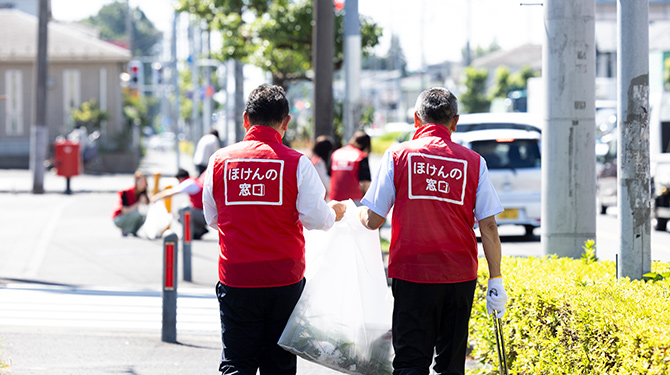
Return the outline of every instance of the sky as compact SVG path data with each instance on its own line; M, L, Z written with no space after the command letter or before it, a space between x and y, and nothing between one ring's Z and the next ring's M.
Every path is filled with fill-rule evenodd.
M541 1L505 0L358 0L360 14L369 17L384 29L384 36L374 52L384 56L388 50L392 33L398 35L410 70L419 70L425 65L436 64L447 60L458 61L462 58L461 51L469 37L470 44L473 49L479 46L486 48L494 42L506 49L528 43L541 44L543 36L543 7L539 5L521 5L522 3L537 4ZM51 0L53 17L60 21L76 21L96 14L103 5L114 0ZM172 0L129 0L132 7L139 6L156 27L169 35L173 15Z

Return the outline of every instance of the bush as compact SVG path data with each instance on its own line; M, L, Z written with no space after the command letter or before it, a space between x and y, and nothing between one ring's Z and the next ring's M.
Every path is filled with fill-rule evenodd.
M670 374L670 315L666 309L670 304L670 279L658 277L653 281L643 281L624 279L616 280L615 262L551 257L537 258L504 257L502 264L505 285L509 299L503 326L508 365L511 374ZM498 362L493 323L487 314L485 297L488 274L486 260L481 260L479 270L479 276L470 325L470 343L473 349L472 356L482 364L473 374L498 374ZM669 264L654 262L651 269L658 275L670 268Z

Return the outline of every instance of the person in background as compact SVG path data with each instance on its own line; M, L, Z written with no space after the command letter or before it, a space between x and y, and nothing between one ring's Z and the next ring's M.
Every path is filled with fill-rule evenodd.
M330 187L330 160L332 152L334 148L334 142L331 137L325 135L321 135L316 138L311 154L312 154L310 159L326 189L326 196L323 198L328 198L328 191Z
M150 202L154 203L160 200L174 195L180 193L188 194L191 202L191 225L193 232L193 239L198 240L208 232L207 225L205 221L203 212L202 191L203 184L201 178L191 178L187 170L179 169L176 175L179 183L176 187L167 189L160 192L150 198ZM180 221L183 216L183 208L179 212Z
M146 190L147 188L147 178L145 174L140 171L135 171L134 176L135 182L133 186L127 189L118 192L119 199L113 215L113 220L115 225L120 228L124 237L131 234L136 236L138 230L143 224L146 218L145 214L142 214L139 209L141 205L145 205L149 202Z
M219 369L224 374L271 375L295 375L297 370L296 356L280 347L277 343L305 286L305 240L302 228L327 230L343 217L347 206L340 202L324 202L325 190L314 167L305 155L286 146L281 142L290 122L289 103L281 86L264 84L251 91L242 117L246 134L243 141L219 150L211 157L205 176L203 199L206 222L219 233L219 281L216 287L220 310L223 349Z
M428 374L435 353L435 374L464 374L466 353L468 342L468 326L477 282L478 258L478 245L474 231L475 219L479 222L482 243L489 270L487 297L488 314L495 312L498 319L504 315L507 298L501 275L501 245L494 216L504 211L489 177L485 159L474 151L451 141L451 134L455 131L459 117L457 98L446 88L432 88L421 93L416 102L414 119L417 130L412 140L389 148L382 157L379 171L362 201L359 217L362 224L369 229L378 229L393 206L391 239L388 268L388 275L392 280L394 303L392 319L392 338L395 354L393 362L394 375Z
M193 162L198 172L198 175L202 174L205 170L207 166L209 159L213 153L221 147L220 143L219 134L216 129L211 129L209 133L200 138L196 146L193 157Z
M339 201L351 199L358 204L367 190L370 184L371 177L368 158L368 154L371 149L371 141L369 136L363 131L356 131L347 144L347 145L333 152L331 159L330 199Z

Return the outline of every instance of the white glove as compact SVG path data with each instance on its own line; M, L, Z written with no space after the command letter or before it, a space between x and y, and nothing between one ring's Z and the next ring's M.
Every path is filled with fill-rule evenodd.
M507 295L504 288L503 283L502 277L498 277L489 279L486 297L487 305L487 311L489 315L497 311L496 318L503 318L505 311L505 307L507 300Z

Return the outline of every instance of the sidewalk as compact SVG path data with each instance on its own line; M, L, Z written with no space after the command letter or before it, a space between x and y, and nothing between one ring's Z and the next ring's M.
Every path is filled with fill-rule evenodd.
M212 231L192 244L193 282L183 282L183 256L178 257L178 283L177 344L161 342L162 241L122 236L111 220L111 214L118 198L116 192L133 184L132 174L100 175L80 175L71 179L71 195L65 195L66 179L48 171L44 176L45 194L32 194L32 173L27 170L0 170L0 225L2 236L0 248L0 359L10 367L0 370L0 374L24 375L41 374L117 374L124 373L144 375L165 374L216 374L221 351L220 330L214 286L218 277L218 235ZM333 370L299 359L297 373L309 375L334 375ZM176 167L162 169L163 176L172 176ZM207 306L194 307L186 302L194 299Z

